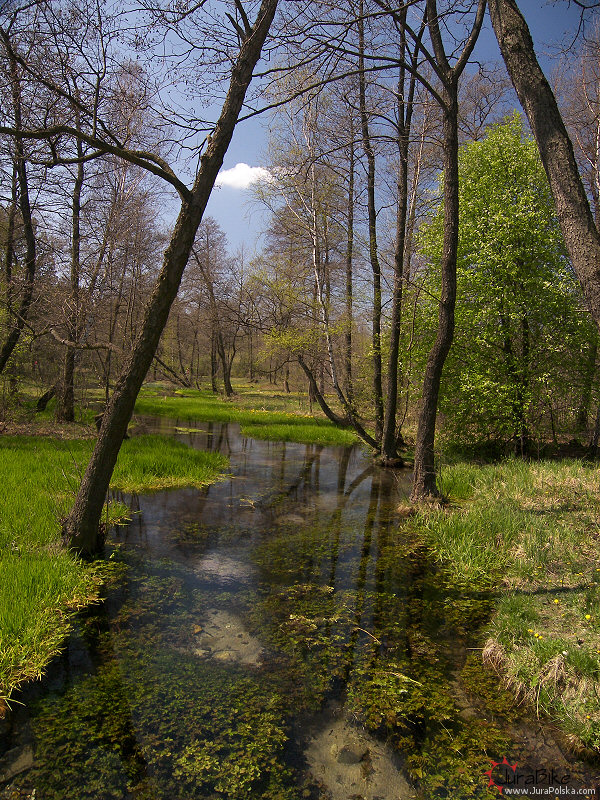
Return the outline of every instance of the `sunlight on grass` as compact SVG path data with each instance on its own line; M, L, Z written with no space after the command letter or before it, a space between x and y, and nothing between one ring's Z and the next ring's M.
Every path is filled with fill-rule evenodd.
M145 387L138 398L135 409L137 414L152 416L164 416L179 420L209 421L225 423L232 422L240 424L243 434L252 438L329 445L353 445L359 440L350 429L340 429L324 418L317 418L301 409L297 396L270 394L253 389L241 392L232 400L226 400L210 391L186 389L169 396L156 387Z
M507 680L518 697L526 697L536 711L548 714L576 742L600 753L600 476L597 466L571 460L530 463L513 458L498 464L482 465L459 463L443 469L440 486L451 502L449 507L419 512L410 522L426 539L450 582L463 591L495 591L498 595L496 610L486 630L485 661Z

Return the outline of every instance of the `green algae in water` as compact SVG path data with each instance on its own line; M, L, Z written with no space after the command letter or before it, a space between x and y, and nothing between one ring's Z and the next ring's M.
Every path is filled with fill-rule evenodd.
M132 650L102 665L96 674L82 679L62 696L52 696L38 705L34 726L36 741L36 765L28 777L47 800L62 800L66 797L91 798L121 798L135 790L135 796L171 800L218 795L228 797L268 797L272 788L277 785L290 799L296 796L289 774L279 757L287 740L283 700L251 677L217 670L180 655L162 653L153 658Z
M511 743L503 732L495 677L476 668L476 657L463 669L464 647L490 612L490 601L486 594L455 585L414 530L398 530L386 494L376 482L349 505L343 495L326 513L303 488L302 503L290 502L278 481L276 491L265 494L264 475L258 485L240 487L240 498L250 497L262 528L234 502L235 513L195 518L190 510L169 530L159 532L182 560L148 558L143 548L118 555L132 566L118 594L110 593L110 635L106 621L96 627L94 674L76 676L62 693L40 700L33 723L40 759L23 784L33 780L42 799L74 797L95 800L122 798L185 800L196 798L298 800L305 790L319 793L288 761L293 718L302 712L317 712L332 695L341 699L357 721L388 740L402 756L420 798L489 798L483 773L492 757L510 755ZM194 631L215 610L234 614L266 650L262 666L227 665L194 656ZM199 559L218 556L244 559L251 577L235 586L198 578ZM467 708L459 698L488 692L490 702Z
M36 743L36 763L22 783L35 787L46 800L64 800L67 796L94 800L130 797L165 800L188 800L193 797L279 798L293 800L299 796L291 772L281 757L286 742L288 707L269 682L243 668L224 669L168 647L155 639L153 649L147 648L148 625L144 625L139 642L130 635L98 634L97 668L94 674L79 676L66 691L43 698L35 704L32 725ZM139 621L138 615L125 614L124 619Z

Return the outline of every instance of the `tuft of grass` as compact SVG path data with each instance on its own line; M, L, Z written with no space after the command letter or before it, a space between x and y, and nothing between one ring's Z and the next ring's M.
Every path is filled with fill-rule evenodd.
M1 579L0 584L0 698L8 699L13 691L23 682L40 678L46 665L52 657L59 653L65 637L68 633L73 613L98 598L101 581L97 572L80 564L67 552L57 547L40 551L22 552L18 550L3 554L0 560Z
M156 435L145 435L126 440L123 444L111 481L111 488L129 493L139 493L162 489L190 487L200 488L214 482L228 466L228 459L219 453L196 450L190 448L182 442Z
M73 612L98 598L100 585L99 568L87 566L63 549L60 543L60 522L72 503L93 446L89 440L60 440L47 437L0 437L0 503L2 510L0 521L0 699L7 698L22 681L39 677L48 661L58 652L69 629ZM112 488L133 492L184 486L204 486L216 480L227 466L226 458L216 453L206 453L190 449L182 442L158 436L146 436L124 441L111 484ZM109 523L125 516L126 510L122 503L116 503L106 512Z

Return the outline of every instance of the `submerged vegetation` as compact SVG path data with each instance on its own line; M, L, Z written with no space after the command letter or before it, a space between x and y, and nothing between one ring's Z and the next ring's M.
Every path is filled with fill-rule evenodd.
M62 441L54 437L2 437L0 444L0 501L2 508L0 529L0 698L7 698L15 688L25 680L39 677L48 661L58 652L71 623L72 613L98 597L101 567L86 567L60 545L60 523L71 504L93 445L89 440ZM140 492L164 488L188 486L204 486L217 479L227 465L227 460L219 454L194 451L174 439L144 435L125 442L114 473L112 487L127 492ZM108 504L105 522L123 514L122 504Z

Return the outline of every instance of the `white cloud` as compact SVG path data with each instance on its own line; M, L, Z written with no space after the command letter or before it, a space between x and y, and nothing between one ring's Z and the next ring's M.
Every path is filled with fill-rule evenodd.
M216 186L224 186L236 189L247 189L251 184L262 181L268 182L273 180L271 173L266 169L262 167L251 167L244 163L238 163L233 168L222 171L218 175L216 181Z

